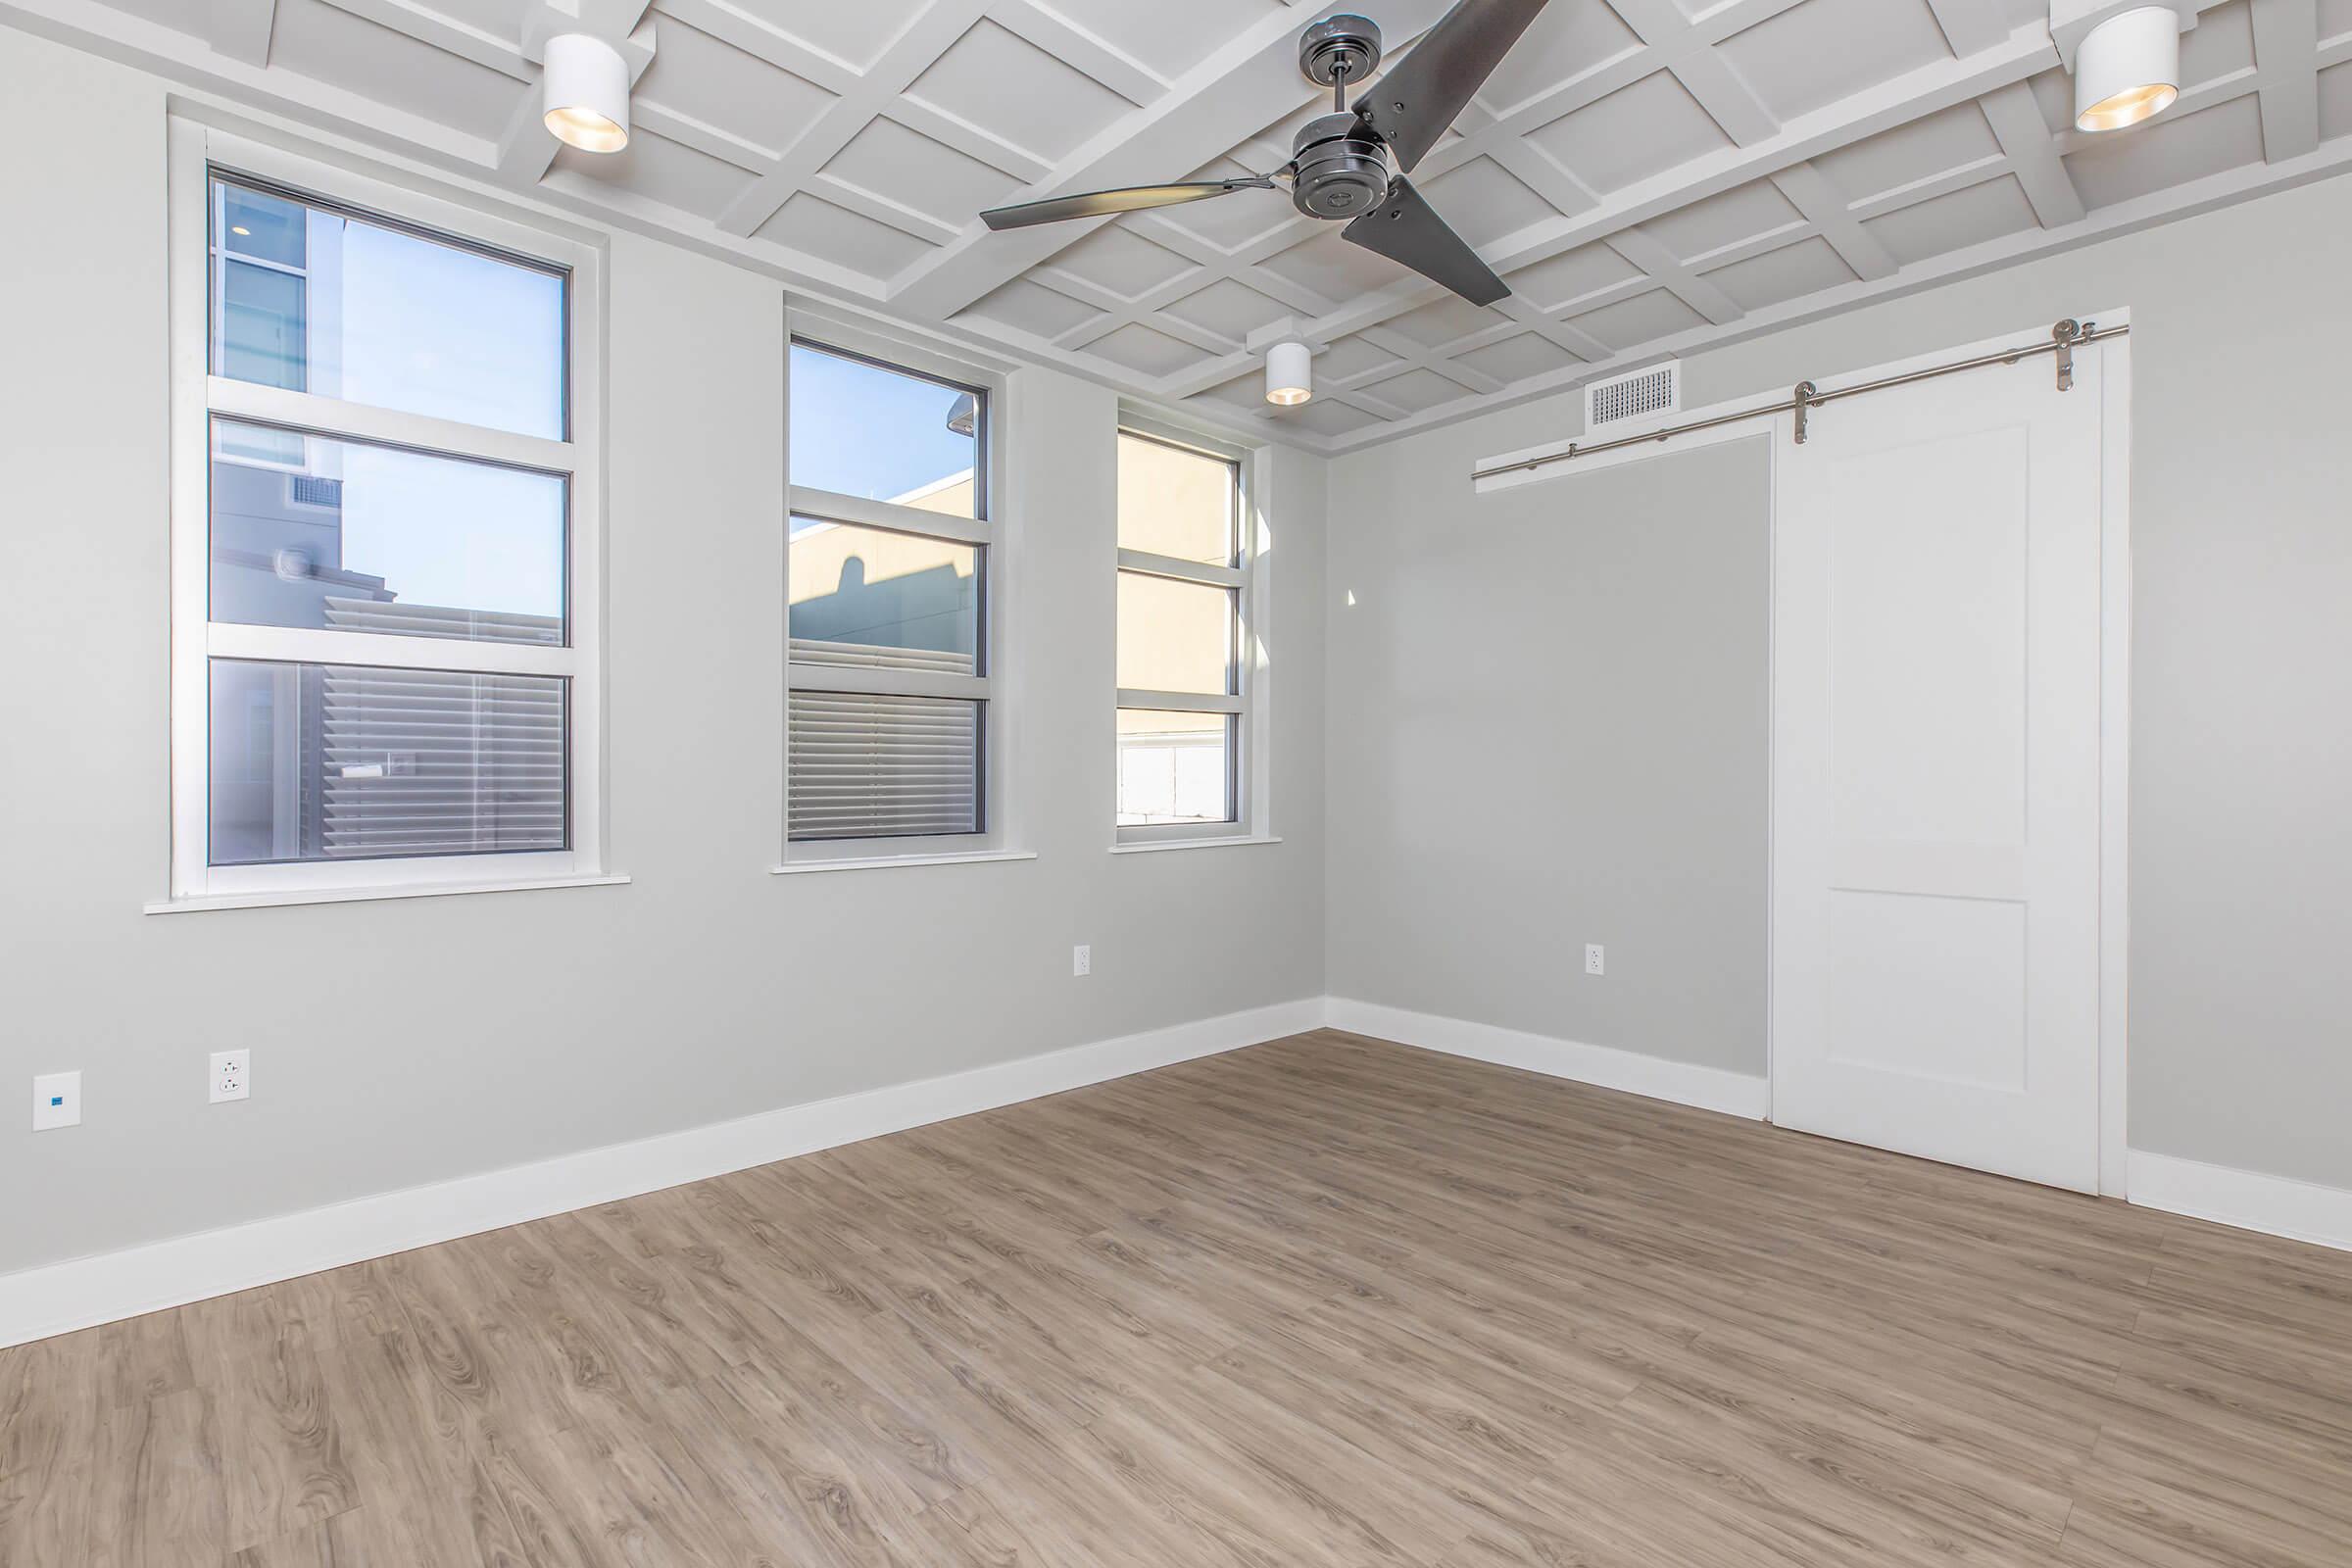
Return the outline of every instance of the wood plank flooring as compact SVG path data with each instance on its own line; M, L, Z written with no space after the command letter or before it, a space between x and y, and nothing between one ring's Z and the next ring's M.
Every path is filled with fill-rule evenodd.
M0 1559L8 1568L502 1565L1431 1565L2184 1568L2352 1565L2352 1258L1349 1036L1324 1032L0 1353Z

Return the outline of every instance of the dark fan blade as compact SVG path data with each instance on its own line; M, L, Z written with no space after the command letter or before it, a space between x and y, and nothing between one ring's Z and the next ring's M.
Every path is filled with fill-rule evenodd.
M1073 195L987 211L980 215L990 229L998 230L1175 205L1216 197L1241 189L1276 188L1270 176L1257 175L1247 178L1135 187Z
M1396 154L1399 171L1410 172L1439 140L1545 5L1545 0L1459 0L1395 70L1375 78L1354 107Z
M1445 221L1401 174L1394 179L1381 206L1348 222L1341 237L1410 268L1479 306L1491 305L1510 294L1510 289Z

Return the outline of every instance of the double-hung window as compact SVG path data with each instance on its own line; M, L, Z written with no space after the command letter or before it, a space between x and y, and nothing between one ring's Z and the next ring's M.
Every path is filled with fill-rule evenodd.
M581 248L181 124L173 128L173 889L179 901L564 879L598 872L596 628L595 468L573 393L585 377L573 323L594 318Z
M789 348L786 779L788 862L975 851L991 832L992 557L997 541L991 481L991 393L986 387L797 334Z
M1242 457L1204 444L1129 426L1117 437L1117 826L1121 841L1144 842L1238 835L1248 821L1246 739L1251 732L1252 674L1247 653L1255 549Z

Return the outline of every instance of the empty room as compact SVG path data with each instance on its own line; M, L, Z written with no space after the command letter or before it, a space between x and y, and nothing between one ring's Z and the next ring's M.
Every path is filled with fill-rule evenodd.
M2352 0L0 0L0 1568L2352 1568Z

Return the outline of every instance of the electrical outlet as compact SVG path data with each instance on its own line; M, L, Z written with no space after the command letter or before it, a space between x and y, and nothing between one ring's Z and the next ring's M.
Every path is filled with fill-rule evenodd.
M81 1121L81 1073L77 1070L34 1076L32 1083L32 1131L50 1130L79 1125Z
M1091 945L1078 945L1073 948L1072 970L1073 977L1083 977L1091 974Z
M249 1098L251 1090L251 1054L242 1049L211 1054L210 1102L216 1103Z
M1588 944L1585 949L1585 972L1592 976L1600 976L1604 974L1604 947L1599 944Z

